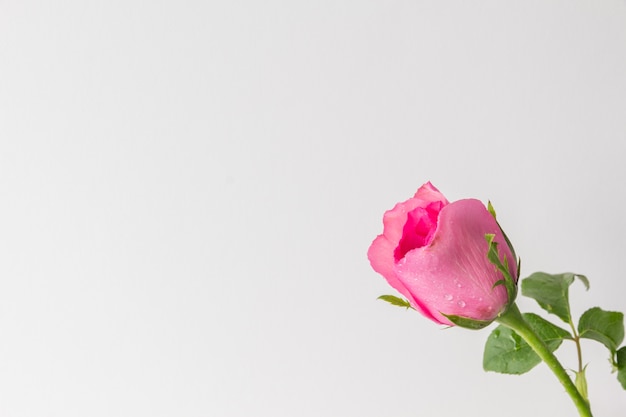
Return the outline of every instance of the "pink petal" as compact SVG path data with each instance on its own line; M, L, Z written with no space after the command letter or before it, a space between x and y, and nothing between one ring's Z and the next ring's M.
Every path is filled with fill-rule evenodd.
M384 227L383 233L376 238L371 245L368 251L368 258L374 270L384 276L389 284L409 300L414 308L421 312L428 317L434 319L425 307L417 300L413 296L409 290L398 279L394 271L396 260L394 254L402 238L403 229L407 221L408 213L419 207L425 207L434 202L440 202L444 205L448 204L447 199L429 182L420 187L413 198L401 203L396 204L394 208L386 212L383 219Z
M383 233L396 247L401 239L404 226L407 220L408 213L418 207L425 207L432 202L441 201L445 205L449 204L447 200L429 181L419 188L413 198L401 203L396 204L394 208L386 212L383 217L384 229Z
M412 249L428 245L431 241L437 228L438 215L444 205L442 201L436 201L428 204L425 208L418 207L407 213L407 220L404 226L402 237L394 252L394 257L397 262L404 257L406 253Z

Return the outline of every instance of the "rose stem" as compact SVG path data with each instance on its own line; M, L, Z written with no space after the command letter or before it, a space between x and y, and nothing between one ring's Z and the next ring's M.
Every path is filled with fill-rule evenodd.
M558 360L545 344L532 329L524 319L516 304L512 304L508 310L496 320L500 323L510 328L520 335L547 365L559 380L573 401L577 408L581 417L592 417L592 415L589 404L582 396L563 367Z

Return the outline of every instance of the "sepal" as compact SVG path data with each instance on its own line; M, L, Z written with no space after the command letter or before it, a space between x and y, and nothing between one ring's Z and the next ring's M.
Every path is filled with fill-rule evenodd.
M485 234L485 238L488 244L488 251L487 255L488 259L503 275L503 283L502 280L495 282L493 286L504 285L507 291L508 299L507 307L514 303L517 293L517 288L516 281L512 276L509 269L506 255L504 258L504 263L500 258L498 250L498 244L495 240L495 234Z
M395 306L403 307L407 309L408 310L409 308L413 309L413 308L408 300L391 295L382 295L376 298L387 302Z
M581 395L587 402L589 401L588 396L588 389L586 377L586 370L587 366L586 364L580 372L574 371L575 377L575 383L576 387Z
M489 212L493 217L501 232L510 250L513 257L516 261L517 265L517 271L518 277L520 273L521 261L517 256L514 248L510 240L497 220L496 212L493 206L489 200L487 208Z
M478 330L482 329L486 327L494 321L485 321L477 320L455 315L448 315L440 313L454 324L460 327L473 330Z

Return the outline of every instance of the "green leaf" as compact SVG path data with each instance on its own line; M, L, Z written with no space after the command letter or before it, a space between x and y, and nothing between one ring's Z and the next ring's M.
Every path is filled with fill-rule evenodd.
M624 338L624 331L623 314L620 312L615 312L605 311L598 307L594 307L586 311L580 318L578 326L578 330L580 337L595 340L605 345L610 350L612 355L616 352L617 348L622 342Z
M478 330L488 326L493 321L481 321L455 315L448 315L441 313L444 316L450 320L454 324L460 327L473 330Z
M541 359L526 342L513 330L503 325L499 325L490 335L486 343L483 359L483 366L484 370L508 374L524 374L540 363ZM524 313L523 317L530 326L544 342L550 351L554 352L560 345L564 339L573 339L569 332L532 313Z
M581 281L585 287L586 290L589 290L590 286L590 284L588 278L584 275L569 273L565 275L573 275Z
M617 351L617 365L618 369L617 380L621 383L622 387L626 390L626 345Z
M407 309L412 308L408 300L391 295L381 295L376 299L380 299L389 303L396 306L403 307Z
M557 316L567 323L571 323L571 315L569 303L569 287L577 276L581 280L587 289L589 288L589 283L586 277L582 275L570 273L556 274L549 274L542 272L537 272L532 274L521 282L522 295L535 299L544 310Z

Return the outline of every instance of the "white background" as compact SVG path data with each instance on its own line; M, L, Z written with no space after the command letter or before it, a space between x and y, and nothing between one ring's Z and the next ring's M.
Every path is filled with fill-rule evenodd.
M377 295L394 292L369 266L365 254L372 239L382 231L382 214L430 179L450 200L471 197L492 201L522 260L523 273L577 271L591 278L589 293L577 282L571 289L575 315L594 305L626 311L624 260L626 228L626 4L622 1L184 1L0 1L0 416L273 416L576 416L571 400L543 364L521 377L482 372L482 348L489 331L444 330L413 312L407 312L376 300ZM602 345L584 342L591 400L596 416L624 416L626 395L612 374ZM559 349L567 368L576 367L572 343ZM520 298L521 310L539 311L532 300Z

